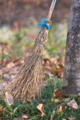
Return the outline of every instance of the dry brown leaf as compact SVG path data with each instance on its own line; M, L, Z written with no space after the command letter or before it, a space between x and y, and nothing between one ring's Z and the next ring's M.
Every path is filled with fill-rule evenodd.
M76 117L68 117L68 120L76 120Z
M45 116L44 107L44 105L43 104L39 104L37 107L38 110L40 110L41 114L42 112L41 116Z
M0 111L2 111L4 107L2 106L0 106Z
M5 96L6 102L10 105L12 105L14 101L13 98L13 96L7 92L5 92Z
M1 77L3 73L1 69L0 71L0 75Z
M43 61L43 65L46 66L52 66L52 61L51 63L50 58L44 58Z
M57 89L53 92L55 93L53 94L55 98L60 98L64 96L64 94L62 90L63 89Z
M57 64L61 67L59 68L64 68L64 62L62 63Z
M67 107L63 102L59 107L57 111L57 112L61 112L66 109L67 109Z
M3 120L3 118L0 118L0 120Z
M0 106L0 112L3 110L8 109L4 107L5 106Z
M76 97L80 97L80 93L79 92L76 96Z
M61 101L58 99L52 99L51 101L55 103L59 103Z
M64 76L63 69L62 71L58 73L58 76L62 78Z
M72 100L66 104L75 109L79 109L79 107L75 100Z
M49 66L45 66L45 69L51 72L52 72L52 68Z
M51 63L56 65L57 63L57 59L55 58L50 58Z
M11 68L15 66L16 65L12 62L8 64L7 65L6 67L8 68Z

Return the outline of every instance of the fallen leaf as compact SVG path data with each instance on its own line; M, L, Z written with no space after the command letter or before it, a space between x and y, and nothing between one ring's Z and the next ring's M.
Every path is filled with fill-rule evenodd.
M0 120L3 120L3 118L0 118Z
M3 73L1 69L0 71L0 75L1 77Z
M13 98L13 96L7 92L5 92L5 96L6 102L10 105L12 105L14 101Z
M53 92L55 93L53 94L55 98L60 98L64 96L64 94L62 90L63 89L57 89Z
M22 118L27 119L29 118L28 115L24 114L23 113Z
M72 100L66 104L75 109L79 109L79 107L75 100Z
M51 101L55 103L59 103L60 100L58 99L52 99Z
M58 76L62 78L63 78L64 75L63 70L62 71L58 73Z
M61 112L66 109L67 109L67 107L63 102L59 107L57 111L58 112L60 113Z
M57 64L56 69L60 69L60 66L58 65Z
M2 111L4 107L2 106L0 106L0 111Z
M76 120L76 117L68 117L68 120Z
M39 104L37 107L38 111L39 109L42 114L41 113L42 118L44 115L45 117L44 106L43 104Z
M11 68L15 66L13 62L10 63L6 65L8 66L5 67L10 68Z
M80 93L76 95L76 97L80 97Z
M43 65L47 66L51 66L52 64L49 58L44 58L43 61Z

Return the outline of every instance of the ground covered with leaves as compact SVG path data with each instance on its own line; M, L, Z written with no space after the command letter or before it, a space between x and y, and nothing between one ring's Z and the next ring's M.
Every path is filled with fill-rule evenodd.
M66 37L67 29L67 25L65 21L63 23L57 24L53 24L51 29L49 33L49 38L48 42L45 47L44 57L43 62L43 67L44 77L43 81L42 94L41 98L31 101L26 101L18 102L20 101L15 101L13 100L11 95L5 92L5 100L3 95L0 98L0 120L22 120L26 119L31 120L79 120L80 118L80 94L79 94L75 96L64 95L64 94L61 88L62 86L63 71L64 67L65 51ZM13 26L11 29L9 26L5 26L1 28L0 29L0 34L1 32L0 41L0 90L4 89L5 86L13 79L19 68L24 62L25 58L29 55L29 51L32 46L33 46L34 42L34 40L39 30L36 26L35 28L31 26L27 27L28 28L17 26L18 27Z

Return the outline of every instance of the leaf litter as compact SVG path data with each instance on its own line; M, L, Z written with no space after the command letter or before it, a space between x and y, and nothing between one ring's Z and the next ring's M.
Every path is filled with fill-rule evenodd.
M4 58L2 55L0 63L0 76L2 79L2 83L1 81L0 85L2 88L6 86L7 82L10 82L17 72L19 68L24 62L24 57L28 55L28 53L23 57L17 57L17 56L13 54L9 60L6 56L7 54L8 56L9 51L15 52L14 51L11 44L9 44L1 43L0 45L1 49L0 50L0 54L5 55L5 56ZM64 57L61 57L61 59L58 55L57 57L51 58L50 57L46 58L43 59L43 63L44 77L48 76L52 79L53 79L55 75L61 78L63 77L64 61ZM54 115L56 112L60 113L64 111L67 111L65 110L69 107L72 107L74 109L79 109L79 107L75 100L71 101L71 99L69 95L64 95L63 91L61 90L63 89L56 89L53 94L52 99L49 103L56 104L57 106L53 111ZM48 105L48 103L46 99L42 99L41 103L37 105L37 109L41 112L41 117L45 116L45 114L46 110L44 108L47 103ZM10 94L5 92L6 102L10 105L14 105L14 103L13 96ZM24 116L24 118L28 119L27 112L30 112L28 111L27 110L26 114L22 114L22 119ZM75 120L75 117L68 117L69 120ZM1 105L0 108L1 112L4 108L5 110L5 107ZM29 34L29 36L34 37L36 37L33 34ZM46 85L43 80L43 85L44 83L43 87L43 89ZM80 94L79 94L77 95L76 96L76 97L80 97ZM25 45L24 47L26 47ZM63 98L64 96L64 100ZM67 97L69 98L66 98Z

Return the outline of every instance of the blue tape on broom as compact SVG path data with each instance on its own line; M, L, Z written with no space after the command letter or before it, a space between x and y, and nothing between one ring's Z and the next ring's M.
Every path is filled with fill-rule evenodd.
M53 0L53 1L55 4L57 0Z
M40 20L44 23L40 23L36 24L39 26L43 26L42 27L40 31L42 31L45 26L48 30L49 29L51 28L51 25L47 24L47 22L46 18L42 18L42 20Z

